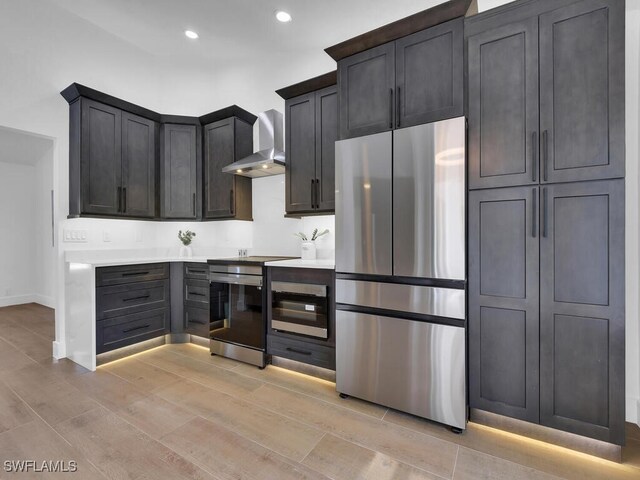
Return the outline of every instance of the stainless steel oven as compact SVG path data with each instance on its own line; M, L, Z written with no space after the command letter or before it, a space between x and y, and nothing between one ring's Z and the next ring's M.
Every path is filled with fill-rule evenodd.
M322 285L274 281L271 282L272 310L271 327L276 330L286 332L300 334L324 339L328 339L328 308L327 285Z
M247 265L211 265L209 274L210 284L210 293L211 353L232 358L261 367L265 367L265 335L266 327L263 312L263 279L261 266Z

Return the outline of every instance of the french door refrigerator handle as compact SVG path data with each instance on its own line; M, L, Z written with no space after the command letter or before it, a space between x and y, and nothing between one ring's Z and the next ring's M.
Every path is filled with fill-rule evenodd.
M532 225L532 237L536 239L537 233L537 188L533 188L532 191L532 219L531 217Z
M389 88L389 128L392 129L393 127L393 111L394 107L393 96L393 88Z
M537 132L534 131L532 134L532 148L531 146L532 154L531 162L532 164L532 181L536 182L537 175L537 171L538 167L537 162Z

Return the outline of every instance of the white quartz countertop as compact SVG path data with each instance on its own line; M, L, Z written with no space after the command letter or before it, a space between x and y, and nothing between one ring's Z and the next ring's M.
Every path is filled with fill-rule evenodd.
M318 259L314 260L292 259L287 260L283 260L267 262L265 265L271 267L283 267L304 268L327 269L335 269L335 259Z
M205 263L210 259L230 258L237 256L228 251L195 253L192 257L188 258L179 256L178 252L173 249L168 249L164 250L160 249L139 250L85 250L69 251L65 252L65 262L73 264L83 264L92 265L96 267L153 263L176 262L182 262Z

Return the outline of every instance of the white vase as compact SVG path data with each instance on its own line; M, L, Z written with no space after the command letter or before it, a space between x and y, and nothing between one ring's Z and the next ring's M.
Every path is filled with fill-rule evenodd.
M179 257L180 258L192 258L192 250L191 246L184 246L184 245L180 248Z
M304 260L316 260L316 247L315 242L311 241L302 242L301 257Z

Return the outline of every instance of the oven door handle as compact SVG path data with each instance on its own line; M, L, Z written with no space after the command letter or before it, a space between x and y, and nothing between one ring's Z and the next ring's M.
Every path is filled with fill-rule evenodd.
M311 284L307 284L287 282L271 281L271 287L273 292L284 293L288 293L308 295L319 297L327 297L327 285Z
M230 274L210 273L209 278L210 282L223 283L241 285L258 286L262 286L262 277L258 276L237 274Z

